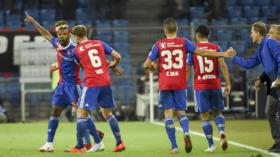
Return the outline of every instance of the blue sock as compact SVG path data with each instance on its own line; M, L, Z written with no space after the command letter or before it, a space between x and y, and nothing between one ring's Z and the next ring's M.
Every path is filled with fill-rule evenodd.
M51 116L48 124L48 137L47 142L51 142L52 143L57 129L59 122L59 117L57 117Z
M77 121L77 129L76 127L77 133L77 143L76 147L78 148L82 148L83 146L83 138L85 134L87 131L87 123L85 118L78 118Z
M223 115L218 115L215 120L216 125L219 131L220 132L224 132L225 128L224 130L225 124L225 120Z
M101 140L98 134L97 133L96 127L91 117L88 117L86 121L87 123L88 129L90 134L92 135L95 142L97 144L101 142Z
M189 121L186 115L184 114L180 114L182 115L179 115L178 119L180 123L182 130L183 128L184 135L188 135L189 133Z
M211 121L203 121L202 123L202 127L205 135L208 142L208 145L209 147L214 144L213 139L212 135L213 137L213 131L212 126L210 122Z
M176 143L176 139L175 130L176 132L173 120L170 116L169 118L166 118L165 121L165 126L167 134L172 146L172 149L177 148L178 148L177 144Z
M121 140L120 129L118 123L118 121L114 115L111 115L107 120L110 126L116 141L116 145L119 145L117 144L121 143L122 139Z

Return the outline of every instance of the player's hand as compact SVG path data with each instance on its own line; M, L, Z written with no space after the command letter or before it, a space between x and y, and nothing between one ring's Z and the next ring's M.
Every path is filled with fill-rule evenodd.
M112 61L111 62L107 62L108 69L109 68L115 68L116 64L116 62Z
M114 67L111 68L114 74L115 73L117 75L122 75L124 71L124 69L118 66Z
M231 47L225 51L223 55L225 57L232 57L236 55L236 51L232 48Z
M226 96L230 96L229 95L231 91L231 85L226 85L225 90L223 94Z
M26 22L28 22L33 23L31 22L35 21L32 16L30 16L26 11L25 14L26 16L24 20Z
M279 78L274 81L275 83L275 87L278 88L280 87L280 79Z
M157 72L159 67L157 62L152 62L150 66L150 71L155 72Z
M262 84L260 79L259 79L255 81L255 88L258 90L260 88L261 84Z

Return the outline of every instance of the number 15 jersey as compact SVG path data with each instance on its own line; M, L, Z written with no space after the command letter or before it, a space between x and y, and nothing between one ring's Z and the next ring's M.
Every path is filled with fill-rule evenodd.
M159 58L159 86L160 90L179 90L186 89L187 86L186 81L187 83L186 76L186 59L187 53L195 54L194 53L194 52L196 48L197 47L185 38L167 38L158 41L155 43L149 55L149 60L150 58L153 62L154 61Z
M220 82L219 73L218 62L218 58L204 57L197 55L192 55L188 54L187 59L187 64L190 66L194 65L194 90L201 90L216 89L220 89ZM209 42L201 42L197 44L196 45L196 46L202 49L206 49L215 52L221 52L220 47L217 45L213 44Z
M109 55L112 53L113 49L105 43L98 40L85 40L80 43L74 50L74 57L80 64L84 70L85 80L85 85L86 87L107 86L111 85L111 82L109 73L109 69L108 69L105 55Z

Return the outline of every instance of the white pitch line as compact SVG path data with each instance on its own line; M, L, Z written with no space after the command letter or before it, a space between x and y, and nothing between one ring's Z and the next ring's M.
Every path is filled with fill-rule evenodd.
M260 152L264 154L276 157L280 157L280 154L268 152L269 151L259 148L258 148L251 146L247 145L232 141L228 141L229 144L239 147L244 148L255 151ZM190 131L191 134L202 137L205 137L205 135L201 133L194 131ZM166 126L162 123L158 122L153 122L151 123L157 125L162 126ZM183 131L182 128L176 127L176 130L181 131ZM219 138L214 137L213 139L216 141L219 141Z

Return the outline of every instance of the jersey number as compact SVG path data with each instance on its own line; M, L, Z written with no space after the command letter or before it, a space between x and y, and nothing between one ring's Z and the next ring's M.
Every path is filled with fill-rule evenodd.
M207 58L208 57L197 56L198 61L199 65L200 73L203 74L205 72L209 73L213 71L213 62L212 60Z
M179 69L183 67L183 51L181 50L173 50L172 52L169 50L164 50L161 52L161 56L164 57L164 62L166 63L162 64L162 67L166 70L171 69L173 67L175 69ZM175 56L176 56L175 58L175 63L172 62L172 57ZM179 55L177 56L175 55Z
M99 53L98 52L96 49L92 49L88 51L88 55L90 59L91 63L94 68L96 68L100 67L102 63L100 57L95 55Z

